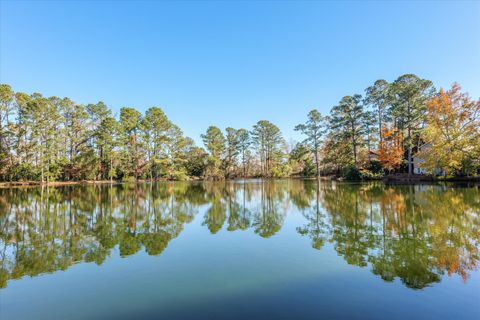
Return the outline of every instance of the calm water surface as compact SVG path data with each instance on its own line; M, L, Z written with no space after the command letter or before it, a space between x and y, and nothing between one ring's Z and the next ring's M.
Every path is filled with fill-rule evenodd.
M166 183L135 185L10 189L0 189L0 319L9 319L237 319L480 319L480 190L478 186L438 185L404 186L387 186L381 183L355 184L293 180L209 183Z

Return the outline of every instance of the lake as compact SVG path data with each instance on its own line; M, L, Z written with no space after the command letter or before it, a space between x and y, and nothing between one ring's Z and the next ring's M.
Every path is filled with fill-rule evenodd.
M355 184L335 182L292 180L265 181L248 180L231 182L183 182L0 189L0 316L2 320L19 319L257 319L480 319L480 187L471 185L417 185L389 186L380 182Z

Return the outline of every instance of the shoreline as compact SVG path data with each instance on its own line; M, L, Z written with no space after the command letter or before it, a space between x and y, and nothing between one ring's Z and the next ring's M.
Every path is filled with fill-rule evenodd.
M480 176L464 177L438 178L428 176L412 175L414 176L403 175L391 176L386 176L378 179L364 180L347 180L332 176L325 176L319 177L321 181L361 182L374 181L382 181L385 183L420 184L442 182L451 182L456 183L467 182L480 183ZM178 180L161 179L155 180L147 180L143 179L138 181L98 180L64 181L55 181L46 183L42 183L38 181L24 181L0 182L0 188L31 187L37 187L44 186L48 187L69 186L92 185L104 185L109 184L113 185L126 184L155 183L156 182L166 182L170 181L174 182ZM268 180L297 179L306 180L316 180L316 177L289 177L287 178L278 179L272 178L264 178ZM263 179L256 177L249 177L245 178L241 178L218 180L219 181L234 181L248 179ZM185 182L200 181L212 181L212 180L197 178L193 178L188 180L184 180Z
M480 182L480 176L460 177L436 177L425 175L413 175L409 176L406 174L399 174L395 175L389 175L382 178L383 182L388 183L399 183L414 184L418 184L436 182L476 182Z

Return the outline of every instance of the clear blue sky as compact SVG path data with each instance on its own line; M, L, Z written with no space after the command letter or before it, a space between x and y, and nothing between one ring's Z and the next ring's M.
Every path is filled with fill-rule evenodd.
M257 120L266 119L278 124L287 139L301 139L292 127L304 120L308 111L315 107L325 114L345 95L361 92L379 77L391 81L403 73L413 73L432 80L437 87L448 86L455 80L476 99L480 96L480 2L340 2L161 2L12 2L1 1L0 82L11 84L16 91L39 92L45 95L67 96L80 103L104 101L116 112L123 106L131 106L143 111L150 106L160 106L175 123L198 142L200 134L212 123L223 129L228 126L250 128Z

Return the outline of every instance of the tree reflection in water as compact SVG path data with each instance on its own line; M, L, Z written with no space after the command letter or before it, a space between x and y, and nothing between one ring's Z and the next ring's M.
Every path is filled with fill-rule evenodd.
M172 240L182 232L184 225L191 222L204 206L203 223L213 235L223 229L233 232L250 229L263 238L274 236L281 230L288 212L294 207L304 214L305 224L297 227L298 235L310 237L313 249L321 250L328 242L348 264L367 268L387 282L399 278L408 288L419 289L441 280L443 274L457 274L467 281L470 272L478 267L480 242L480 193L478 187L456 187L444 185L388 186L381 183L355 184L294 180L279 181L215 182L185 182L105 186L78 186L55 188L26 188L0 189L0 287L6 287L8 280L66 269L77 262L94 262L101 265L117 245L122 258L134 254L143 248L150 255L160 255Z

